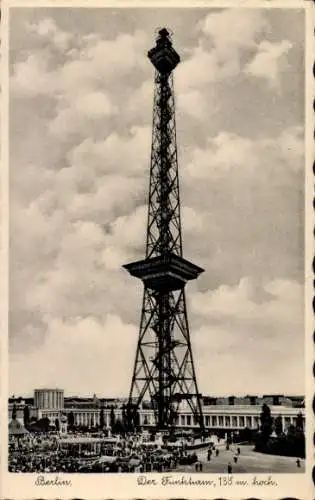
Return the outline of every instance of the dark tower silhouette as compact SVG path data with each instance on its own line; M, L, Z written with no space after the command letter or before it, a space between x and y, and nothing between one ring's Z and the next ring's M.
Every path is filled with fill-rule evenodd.
M187 281L196 279L203 270L182 257L182 243L176 137L175 108L172 72L180 61L180 57L174 49L168 30L163 28L158 33L155 47L148 52L148 56L155 69L155 83L149 197L147 228L146 259L125 265L130 274L142 280L144 284L144 292L139 335L128 406L129 414L138 409L141 402L150 400L154 411L157 429L166 430L175 426L180 403L185 400L191 409L196 424L203 432L203 421L201 399L198 389L192 353L186 307L184 287Z

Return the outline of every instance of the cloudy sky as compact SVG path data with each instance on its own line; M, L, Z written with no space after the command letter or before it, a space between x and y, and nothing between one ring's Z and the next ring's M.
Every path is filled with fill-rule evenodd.
M304 61L304 19L303 10L213 9L11 9L10 51L10 393L29 394L37 386L61 386L69 394L128 395L136 345L143 287L120 266L144 255L145 230L152 115L153 68L145 55L154 43L156 28L166 25L173 30L174 45L183 59L175 74L184 249L184 256L206 269L204 274L186 290L193 348L200 389L203 394L304 393L303 269Z

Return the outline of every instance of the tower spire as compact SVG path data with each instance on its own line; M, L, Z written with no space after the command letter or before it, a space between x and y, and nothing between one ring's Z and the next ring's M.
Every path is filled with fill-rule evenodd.
M142 280L144 285L144 291L139 334L128 406L137 409L144 400L150 400L155 415L156 429L169 429L175 425L182 401L186 401L192 411L196 425L203 429L203 420L200 394L198 390L192 352L187 314L184 288L187 281L197 278L204 270L183 258L181 227L179 185L176 137L175 106L173 84L173 72L181 59L173 47L169 31L164 27L158 33L155 47L148 52L148 56L155 69L155 81L149 195L146 248L145 259L125 265L130 274Z

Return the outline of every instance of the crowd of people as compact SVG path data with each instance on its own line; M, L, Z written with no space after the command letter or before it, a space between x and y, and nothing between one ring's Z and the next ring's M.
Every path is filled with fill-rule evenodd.
M72 457L63 455L59 452L43 452L35 454L25 450L18 453L9 454L9 467L8 465L9 472L30 473L28 472L43 473L57 472L60 473L72 473L79 472L80 465L77 459Z
M193 465L198 459L196 452L187 452L187 444L180 442L169 444L144 441L141 435L128 435L111 444L103 442L97 453L88 448L89 436L86 436L87 445L78 447L73 444L67 448L63 448L59 439L54 435L44 435L40 437L34 437L29 435L23 439L11 442L9 452L9 472L16 472L127 472L161 472L174 470L179 465Z

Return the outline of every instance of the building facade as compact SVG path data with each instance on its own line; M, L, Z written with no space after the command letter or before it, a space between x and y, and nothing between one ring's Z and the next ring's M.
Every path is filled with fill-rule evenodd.
M210 430L237 431L247 428L254 430L258 430L260 423L261 406L248 406L244 405L236 406L217 405L212 407L204 407L203 411L205 428ZM64 410L65 414L73 413L74 421L75 426L82 426L90 428L99 426L101 409L92 408L88 409L68 408ZM300 409L289 407L270 406L272 418L281 415L283 428L286 429L291 425L295 425L297 416L301 412L304 419L304 409ZM199 427L190 411L186 410L179 412L177 419L176 426L182 429L191 429ZM143 409L139 410L140 424L141 426L149 428L154 426L154 415L153 410ZM103 409L105 426L110 427L110 416L111 410L108 408ZM42 417L47 417L53 422L55 417L55 413L48 410L42 410ZM122 417L122 412L119 408L115 410L115 418L118 419Z
M298 413L301 413L305 421L305 410L302 406L303 399L301 398L293 403L289 397L280 397L271 396L258 398L252 396L241 398L219 398L205 399L203 406L203 411L205 428L211 431L239 431L246 428L256 431L260 425L260 419L261 407L263 403L268 404L273 418L281 416L283 429L287 429L291 425L295 425ZM100 425L101 411L103 412L105 427L110 427L111 412L114 407L115 419L122 419L122 412L123 400L114 400L108 401L95 398L64 398L64 392L60 389L35 389L33 405L29 405L30 416L37 419L48 418L53 426L56 419L62 420L63 415L69 418L70 412L76 427L96 428ZM188 406L183 405L180 409L177 418L176 426L180 429L197 429L198 426ZM140 425L144 428L154 427L154 411L149 408L140 408L139 411ZM19 403L9 401L9 421L12 416L13 404L16 409L17 419L23 423L23 416L25 401L19 398ZM240 400L244 404L239 404Z
M34 389L34 406L39 409L51 409L62 410L64 407L64 390L55 388L57 389Z

